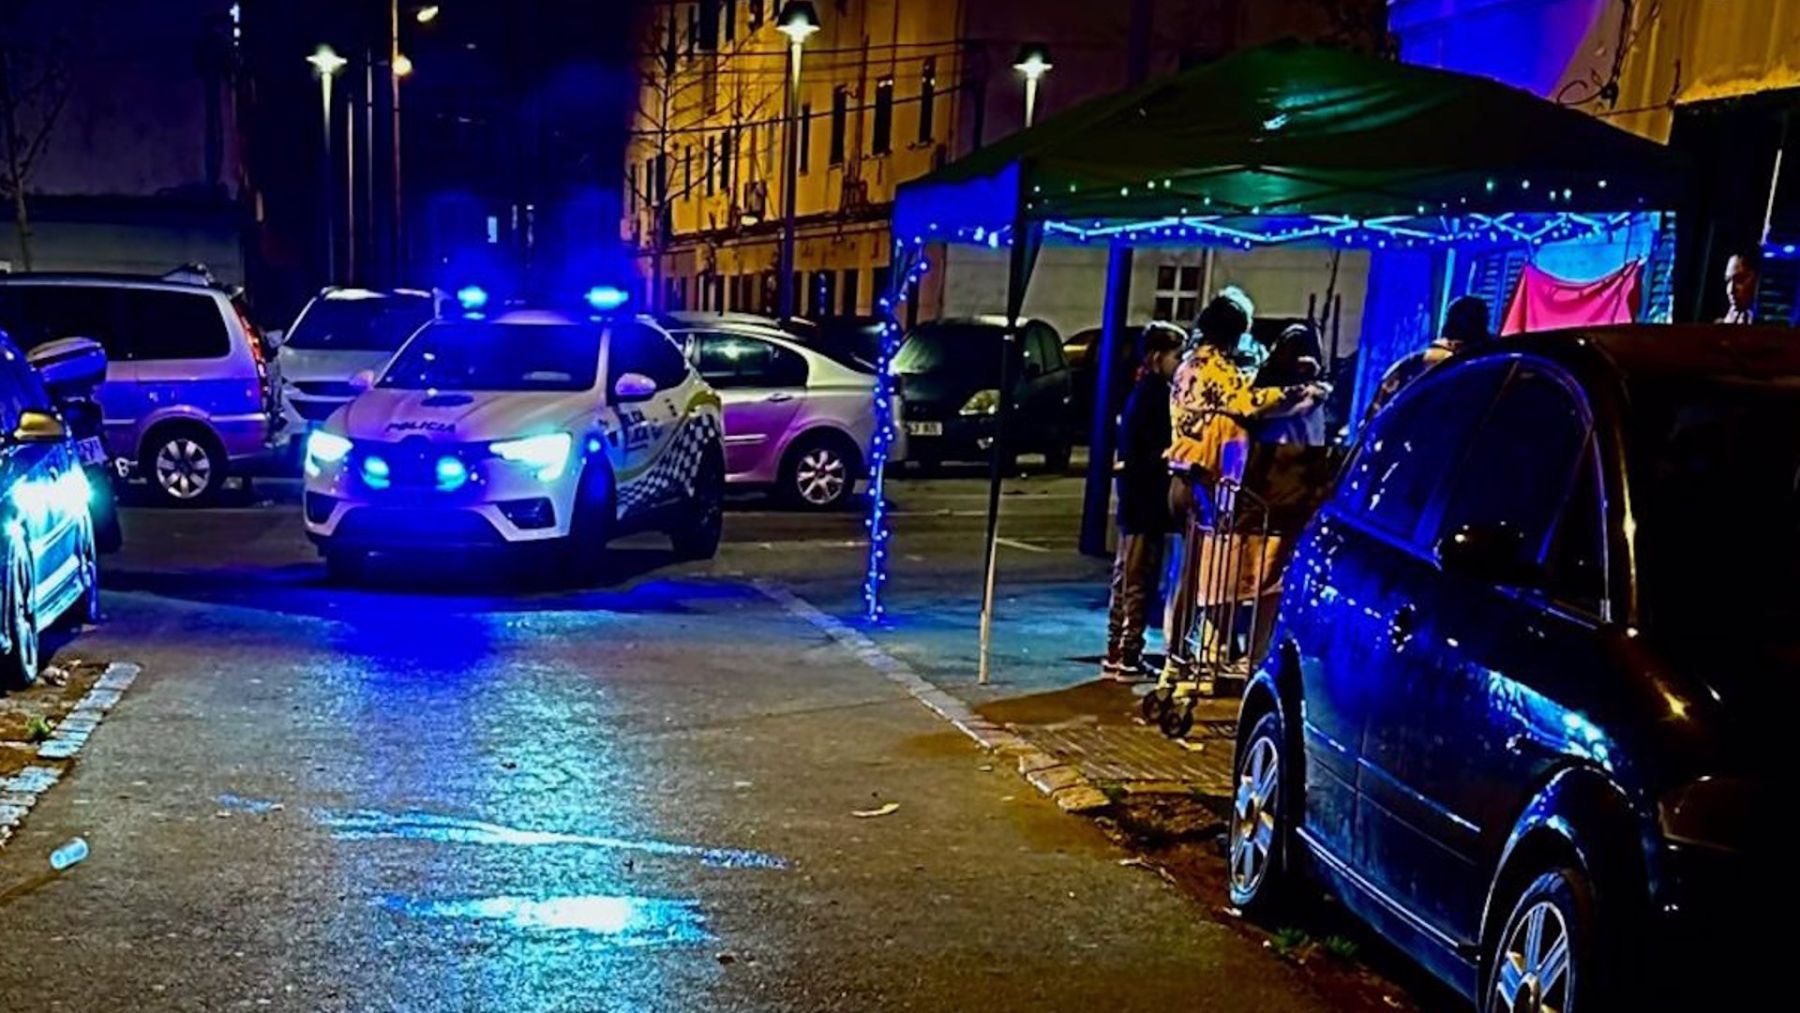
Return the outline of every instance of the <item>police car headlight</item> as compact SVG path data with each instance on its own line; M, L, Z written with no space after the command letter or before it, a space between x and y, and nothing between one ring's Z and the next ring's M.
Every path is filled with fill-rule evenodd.
M539 481L549 482L558 478L565 472L573 441L570 433L555 433L494 443L490 447L491 452L502 459L527 466Z
M341 436L321 430L314 430L308 435L306 443L306 470L309 475L316 475L319 471L319 465L335 463L344 459L352 449L351 441Z

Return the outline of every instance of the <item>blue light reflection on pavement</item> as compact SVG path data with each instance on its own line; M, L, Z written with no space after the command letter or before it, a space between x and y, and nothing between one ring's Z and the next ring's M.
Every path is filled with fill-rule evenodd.
M606 895L537 898L501 896L451 900L435 900L385 895L376 902L381 907L411 917L493 923L511 930L552 932L573 931L605 936L608 944L620 946L655 946L699 943L712 939L695 901Z
M406 839L440 843L528 847L575 846L636 852L660 856L696 858L707 867L738 869L782 869L786 863L776 856L740 849L706 847L653 840L522 829L482 821L418 811L391 813L369 810L317 810L313 816L340 840Z

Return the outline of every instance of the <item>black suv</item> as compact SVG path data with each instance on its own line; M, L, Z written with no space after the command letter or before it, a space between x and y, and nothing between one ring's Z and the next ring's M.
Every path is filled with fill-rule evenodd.
M894 358L893 371L899 380L908 459L920 463L986 460L990 454L1000 400L1001 353L1006 327L1002 317L941 319L922 324L910 332ZM1072 374L1056 329L1041 320L1022 321L1015 360L1008 371L1012 378L1012 412L1007 419L1005 441L1010 453L1042 453L1049 469L1060 472L1068 466L1077 421L1072 407Z

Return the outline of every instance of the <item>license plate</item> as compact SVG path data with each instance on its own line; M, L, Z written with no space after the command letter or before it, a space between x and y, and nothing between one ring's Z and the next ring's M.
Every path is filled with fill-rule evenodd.
M941 436L943 432L943 423L936 421L910 421L905 424L907 434L911 436Z
M76 440L76 449L78 458L81 464L103 464L109 459L100 437L87 437Z

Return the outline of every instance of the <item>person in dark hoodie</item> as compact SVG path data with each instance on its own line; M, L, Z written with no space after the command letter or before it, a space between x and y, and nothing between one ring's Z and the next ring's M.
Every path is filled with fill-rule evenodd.
M1142 658L1149 612L1156 599L1167 539L1175 526L1168 507L1169 474L1165 457L1171 442L1170 383L1188 335L1180 327L1164 322L1149 323L1140 337L1141 366L1119 420L1116 474L1118 541L1112 577L1107 646L1101 674L1115 680L1132 681L1149 675Z

